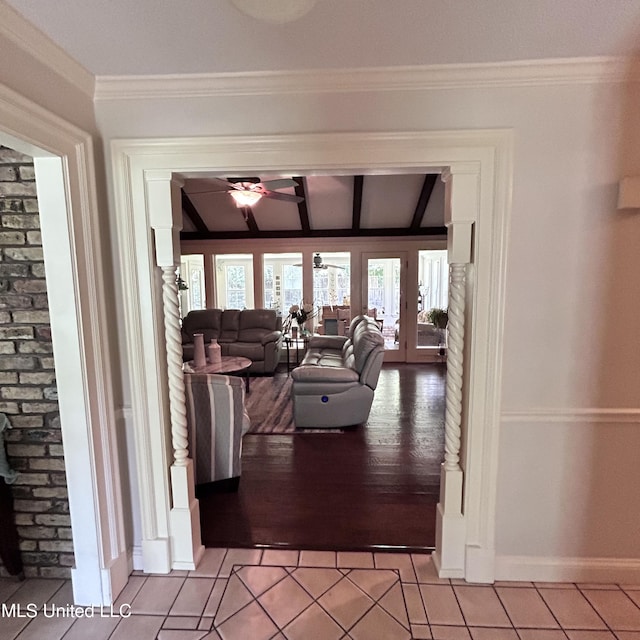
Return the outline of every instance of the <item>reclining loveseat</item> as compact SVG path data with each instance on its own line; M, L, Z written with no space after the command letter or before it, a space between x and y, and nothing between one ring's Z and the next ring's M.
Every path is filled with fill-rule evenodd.
M245 357L253 361L248 373L273 373L278 365L283 344L282 319L273 309L254 309L236 310L207 309L190 311L182 322L183 361L193 360L193 336L197 333L203 333L205 345L214 339L221 345L221 355Z
M295 368L291 374L293 380L292 391L294 422L298 428L334 428L362 424L368 419L384 356L384 340L376 321L363 315L354 318L349 328L349 336L315 336L310 339L307 351L299 367Z

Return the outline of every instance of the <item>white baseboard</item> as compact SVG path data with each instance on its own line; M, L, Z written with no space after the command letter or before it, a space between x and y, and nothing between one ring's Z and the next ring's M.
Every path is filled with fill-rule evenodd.
M613 583L626 584L631 583L640 584L640 559L630 558L594 558L511 556L496 556L495 575L495 580L518 581L553 582L568 582Z
M130 564L133 570L143 571L143 556L142 549L141 545L134 545L134 547L129 551L130 555Z

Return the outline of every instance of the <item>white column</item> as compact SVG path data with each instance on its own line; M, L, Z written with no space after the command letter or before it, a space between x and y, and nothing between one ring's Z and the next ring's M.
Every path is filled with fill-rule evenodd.
M170 177L161 175L156 179L148 179L147 187L150 222L155 234L156 262L162 271L162 293L167 363L167 372L172 443L174 460L170 470L172 503L170 518L171 566L174 569L194 569L204 550L201 542L199 505L195 495L193 464L188 451L185 391L182 369L182 350L176 273L180 258L179 232L182 226L182 217L180 193L180 184L171 181Z
M465 577L466 539L466 526L463 508L464 473L460 463L462 424L465 327L466 271L471 258L474 198L477 194L477 176L472 173L453 174L449 173L442 176L446 184L445 205L445 223L448 229L449 292L448 317L448 341L445 420L445 458L441 468L440 501L437 508L436 523L436 550L434 560L441 577Z

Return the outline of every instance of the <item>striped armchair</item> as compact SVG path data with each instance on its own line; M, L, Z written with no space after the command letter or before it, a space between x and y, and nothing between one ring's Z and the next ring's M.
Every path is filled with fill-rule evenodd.
M244 402L244 381L238 377L213 374L184 374L185 385L189 452L194 462L195 482L199 489L214 482L227 481L232 480L230 488L237 489L241 470L241 455L242 437L248 430L250 425Z

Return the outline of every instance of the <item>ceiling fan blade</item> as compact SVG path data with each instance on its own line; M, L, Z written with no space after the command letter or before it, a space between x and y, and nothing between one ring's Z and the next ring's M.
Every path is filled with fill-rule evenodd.
M269 198L284 201L297 203L302 202L304 198L290 194L281 193L273 191L265 190L262 195Z
M324 268L328 267L337 269L341 269L343 270L346 268L343 266L331 264L324 264L323 266Z
M266 189L271 190L281 189L291 187L295 187L299 185L295 180L291 179L275 179L261 182L261 183Z
M191 191L187 192L187 195L193 195L203 193L214 193L230 191L242 188L224 179L220 178L211 178L206 180L207 183L210 183L211 188L207 189L203 189L199 191Z

